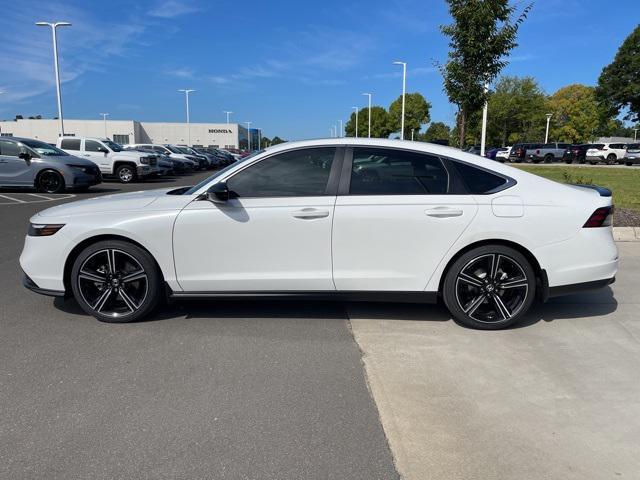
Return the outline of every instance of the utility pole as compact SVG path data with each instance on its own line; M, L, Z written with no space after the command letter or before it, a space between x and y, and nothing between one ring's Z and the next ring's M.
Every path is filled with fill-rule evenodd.
M368 138L371 138L371 102L372 94L370 93L364 93L361 95L368 96Z
M405 107L406 85L406 71L407 63L405 62L395 61L394 64L398 65L402 65L403 69L402 95L402 103L401 126L401 140L404 140L404 136L405 114Z

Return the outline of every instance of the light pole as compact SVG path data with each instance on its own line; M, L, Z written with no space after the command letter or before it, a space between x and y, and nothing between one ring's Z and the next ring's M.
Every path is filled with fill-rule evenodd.
M197 91L193 89L180 89L177 91L185 93L186 107L187 133L188 133L187 138L188 136L188 146L191 147L190 136L190 121L189 100L189 93L191 93Z
M107 122L106 117L110 115L109 113L101 113L99 114L103 117L104 127L104 137L107 138L108 138L107 133Z
M333 127L330 127L330 137L333 138Z
M548 143L548 139L550 120L553 114L549 113L547 114L546 115L546 126L545 139L544 144Z
M634 130L634 141L637 141L637 133L639 129L637 128L635 129Z
M412 128L411 131L411 141L414 141L414 128Z
M340 119L338 120L340 127L339 135L336 136L341 137L343 136L344 129L343 131L343 121Z
M358 138L358 115L359 111L358 107L354 106L351 108L355 110L355 138Z
M230 122L230 114L235 113L231 111L224 111L222 112L226 114L226 123L229 124Z
M262 147L261 146L261 128L257 128L258 132L258 149L259 151Z
M368 138L371 138L371 102L372 94L370 93L364 93L361 95L368 96Z
M36 26L49 26L52 30L54 65L57 98L58 114L60 125L60 136L64 136L64 126L62 106L61 93L59 69L58 59L57 38L56 31L57 27L71 26L71 23L67 22L56 22L52 23L48 22L37 22Z
M402 99L401 134L401 140L404 140L404 136L405 114L405 107L406 85L406 72L407 62L395 61L394 64L397 65L402 65L403 71L402 94Z
M246 123L247 125L247 130L248 146L248 150L250 153L251 149L251 131L250 127L252 122L251 121L247 121L243 123Z
M480 156L485 157L486 132L487 125L488 105L488 100L486 100L484 104L483 111L482 119L481 142ZM488 84L485 82L484 90L485 96L488 91Z

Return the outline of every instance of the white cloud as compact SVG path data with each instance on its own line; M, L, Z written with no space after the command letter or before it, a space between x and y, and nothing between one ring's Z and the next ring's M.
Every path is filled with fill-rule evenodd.
M149 15L161 18L172 18L192 13L199 11L199 9L189 2L177 0L163 0L149 11Z

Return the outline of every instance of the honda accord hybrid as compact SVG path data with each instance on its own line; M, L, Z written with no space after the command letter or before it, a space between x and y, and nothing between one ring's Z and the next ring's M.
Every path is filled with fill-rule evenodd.
M73 296L84 311L107 323L134 321L150 315L167 297L293 297L357 301L444 302L456 321L476 329L505 328L519 321L535 302L559 295L606 286L614 281L619 257L612 235L612 192L600 187L561 184L508 166L451 148L426 143L389 140L338 138L282 144L256 153L219 171L196 186L108 195L49 208L32 217L20 260L26 288L46 295Z

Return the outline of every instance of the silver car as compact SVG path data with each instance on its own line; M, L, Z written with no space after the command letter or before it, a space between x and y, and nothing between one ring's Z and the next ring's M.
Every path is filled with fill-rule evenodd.
M640 143L628 144L623 161L628 166L640 163ZM617 162L620 163L622 162Z
M94 185L101 183L102 179L100 171L97 165L90 161L73 156L54 146L38 140L12 137L1 137L0 142L0 187L35 187L38 191L46 193L57 193L67 189L84 190Z

